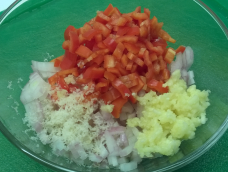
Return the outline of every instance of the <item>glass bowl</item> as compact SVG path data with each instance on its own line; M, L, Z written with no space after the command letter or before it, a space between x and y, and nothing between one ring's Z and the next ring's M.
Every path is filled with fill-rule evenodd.
M227 37L228 32L226 27L214 12L201 1L183 1L175 0L171 1L167 0L151 0L139 1L135 0L129 1L118 0L114 1L106 0L97 1L53 0L44 0L40 1L30 0L17 0L0 16L0 68L2 73L0 83L1 94L0 101L1 108L0 121L0 130L13 144L25 153L39 162L56 170L69 171L119 171L117 170L111 170L89 169L69 163L66 159L53 155L48 145L43 145L38 141L34 139L34 135L23 122L25 110L19 99L21 90L28 80L29 74L33 72L30 66L32 60L40 61L49 60L64 53L61 47L63 40L63 32L68 25L73 25L80 28L87 21L94 17L97 10L103 10L111 3L120 9L123 13L132 11L138 6L149 8L152 16L156 16L158 20L164 22L164 28L177 42L171 47L176 48L180 45L192 46L195 56L195 61L191 69L194 71L197 88L201 90L211 90L210 99L211 106L208 108L207 113L208 120L206 124L198 128L194 139L183 142L178 153L170 157L163 157L155 159L144 159L138 167L138 171L172 171L181 167L191 162L200 156L212 147L224 133L228 126L228 100L227 96L228 88L228 67L227 49L228 45Z

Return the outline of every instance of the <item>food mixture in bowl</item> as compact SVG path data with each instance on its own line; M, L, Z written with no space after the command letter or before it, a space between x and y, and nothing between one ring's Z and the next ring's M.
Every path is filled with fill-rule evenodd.
M55 155L65 157L80 165L103 168L118 168L122 171L128 171L136 169L142 158L154 158L165 155L170 156L178 152L181 141L194 138L196 128L207 121L205 109L210 105L208 97L210 91L200 91L195 86L193 71L188 71L193 63L193 50L189 47L181 46L177 49L167 48L167 41L173 43L177 42L169 34L162 29L163 23L159 23L156 17L150 18L150 10L145 8L141 13L141 7L137 7L132 13L123 14L110 4L104 12L98 11L96 17L85 23L83 27L77 29L73 26L68 26L64 33L64 40L62 47L65 51L64 55L56 58L49 62L42 62L32 61L32 68L34 72L30 76L29 81L23 89L20 98L26 109L24 121L31 129L35 131L38 139L44 144L49 144Z

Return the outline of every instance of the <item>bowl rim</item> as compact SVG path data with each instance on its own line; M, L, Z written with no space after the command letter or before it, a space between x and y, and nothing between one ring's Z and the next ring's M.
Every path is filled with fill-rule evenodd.
M208 151L217 141L221 138L228 128L228 113L226 118L220 127L202 146L182 159L177 161L175 163L157 170L154 171L157 172L173 171L185 166L198 158ZM21 151L33 159L46 166L50 168L56 170L60 171L59 170L67 172L75 172L77 171L62 166L45 159L45 160L39 155L36 154L31 150L25 146L17 139L10 133L1 121L0 122L0 130L3 135L16 147ZM193 1L205 10L216 22L222 30L224 33L227 39L228 39L228 29L221 19L218 16L214 11L201 0L193 0ZM28 1L29 0L15 0L0 16L0 24L9 14L10 13L19 6Z

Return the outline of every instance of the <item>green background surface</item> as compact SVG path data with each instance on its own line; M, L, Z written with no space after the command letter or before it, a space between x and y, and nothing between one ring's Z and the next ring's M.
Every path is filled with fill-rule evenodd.
M0 131L0 172L52 172L52 170L42 165L30 158L19 150L13 145L3 136ZM199 158L190 164L176 171L177 172L183 172L181 171L190 172L224 172L228 171L228 130L223 136L209 151ZM208 5L215 11L218 16L222 19L226 26L228 26L228 0L218 0L216 1L210 1Z

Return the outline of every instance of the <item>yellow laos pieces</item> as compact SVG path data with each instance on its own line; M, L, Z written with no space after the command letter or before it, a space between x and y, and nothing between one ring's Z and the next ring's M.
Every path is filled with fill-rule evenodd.
M146 94L142 97L138 97L139 104L143 106L142 116L139 118L135 117L127 120L127 125L130 127L137 127L140 131L137 137L137 141L135 147L142 158L143 157L153 157L153 154L157 153L168 156L177 153L182 140L193 139L195 135L196 126L197 127L203 124L207 121L205 109L210 105L208 96L211 91L201 91L197 89L195 85L193 85L187 88L186 84L184 80L180 79L180 71L178 70L173 73L171 77L166 84L162 86L169 86L169 92L161 95L157 95L156 93L152 91Z

